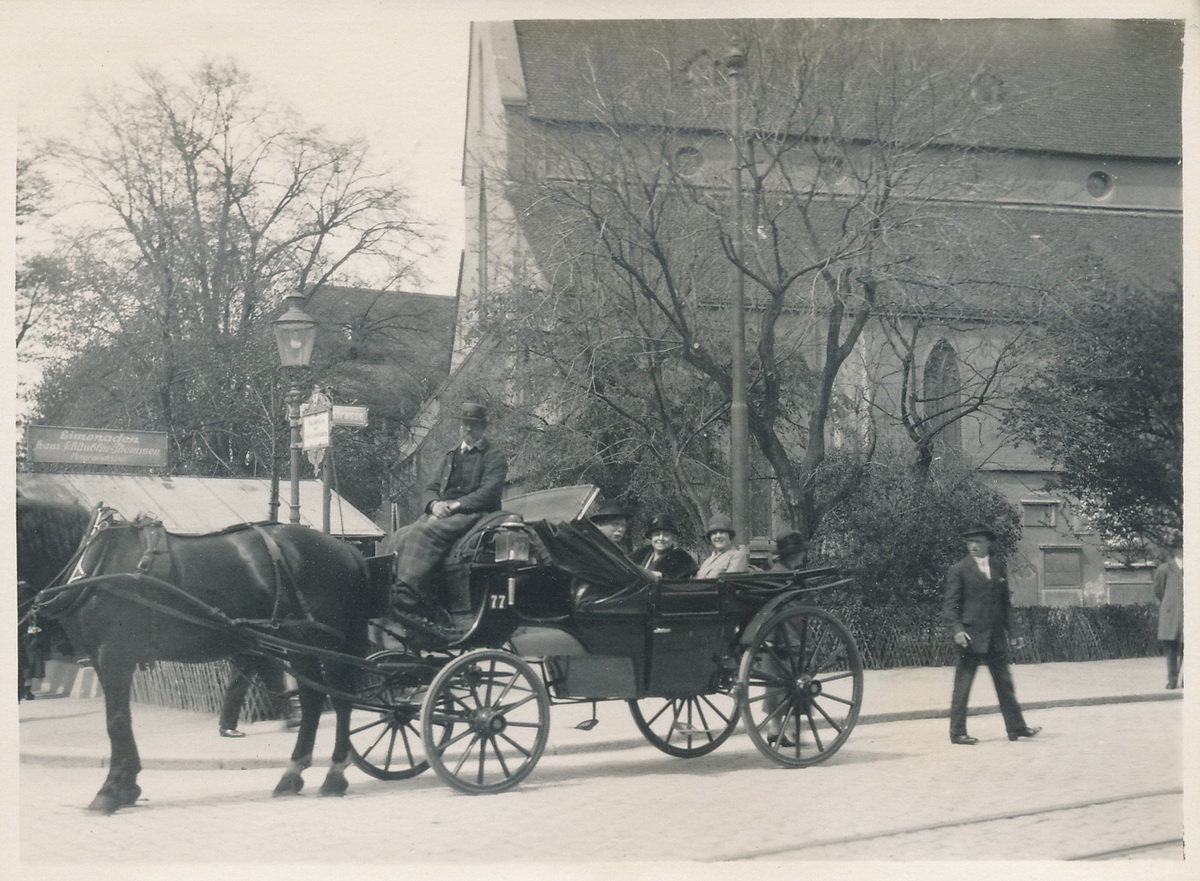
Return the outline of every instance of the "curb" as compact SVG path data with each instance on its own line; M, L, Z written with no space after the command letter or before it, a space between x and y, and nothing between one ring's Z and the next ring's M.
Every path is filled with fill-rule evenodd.
M287 762L286 749L277 757L249 758L153 757L141 756L143 770L242 770L283 768ZM1033 710L1142 702L1182 700L1182 691L1021 702L1024 710ZM48 753L33 751L20 751L19 762L64 768L108 768L109 755ZM647 741L640 735L636 737L618 737L607 740L547 745L545 755L564 756L607 750L623 750L647 745ZM949 709L931 709L867 714L859 716L857 725L948 718ZM968 716L999 714L998 704L970 708Z

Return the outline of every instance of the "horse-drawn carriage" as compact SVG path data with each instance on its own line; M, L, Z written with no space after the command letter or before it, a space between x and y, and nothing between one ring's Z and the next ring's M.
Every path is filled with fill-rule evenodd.
M430 767L451 786L469 793L503 792L528 776L545 750L552 704L627 700L635 724L651 744L674 757L704 756L722 744L741 722L760 753L780 765L798 767L825 761L843 745L855 725L862 700L862 664L854 640L839 620L805 600L815 591L846 583L833 568L724 575L716 579L665 581L630 562L585 516L598 491L581 485L506 499L503 511L485 517L452 548L441 575L447 603L472 610L471 625L456 639L439 638L390 613L391 557L363 558L335 539L298 526L257 524L210 536L186 538L110 517L108 530L92 526L66 568L74 577L42 593L41 614L61 617L78 649L91 653L107 697L113 754L110 775L92 807L109 812L137 799L139 762L128 725L128 681L136 664L151 660L206 660L248 650L284 657L301 686L302 719L295 751L275 794L298 791L310 762L320 709L328 697L337 713L337 741L322 794L341 795L347 758L372 777L395 780L415 776Z
M545 748L551 704L625 699L639 730L654 747L678 757L701 756L719 747L742 720L758 751L781 766L806 766L826 760L846 741L856 721L862 699L862 666L857 648L848 630L829 613L804 602L807 594L843 582L831 567L794 572L754 572L701 580L663 581L632 563L583 516L597 494L592 486L551 490L507 500L503 512L484 519L453 548L443 576L444 596L467 599L475 615L470 629L452 645L431 644L385 624L380 628L394 644L370 655L375 667L361 689L351 724L352 758L361 770L382 779L402 779L431 767L449 784L466 792L495 792L510 788L530 773ZM374 558L377 594L386 596L390 559Z

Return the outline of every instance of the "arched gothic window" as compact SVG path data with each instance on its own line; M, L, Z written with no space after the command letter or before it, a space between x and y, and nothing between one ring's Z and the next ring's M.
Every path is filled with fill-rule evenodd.
M924 394L926 418L930 421L931 430L940 430L935 440L935 448L942 452L962 453L962 436L961 421L957 418L960 401L961 386L957 355L953 347L943 338L934 346L926 363L924 374Z

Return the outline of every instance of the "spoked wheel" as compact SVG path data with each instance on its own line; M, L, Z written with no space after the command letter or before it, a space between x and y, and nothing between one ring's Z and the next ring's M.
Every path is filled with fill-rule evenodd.
M464 654L444 667L430 685L421 714L422 732L429 763L443 780L456 789L473 794L502 792L527 777L543 753L548 738L550 702L544 683L532 666L514 654L498 649L483 649Z
M679 698L646 698L628 701L632 716L639 730L652 745L669 755L685 758L701 756L711 752L727 740L737 725L739 715L736 695L715 693Z
M385 650L369 655L366 660L374 662L374 669L364 673L360 685L360 695L365 706L356 706L352 712L350 729L351 759L360 770L378 779L397 780L415 777L429 768L419 722L422 703L435 667L422 668L419 657L400 650ZM440 735L450 736L447 728Z
M805 606L786 606L765 622L744 654L739 669L738 692L742 716L751 739L760 752L781 765L796 767L812 765L826 760L843 745L857 721L862 701L863 674L860 654L850 633L835 617L819 609Z

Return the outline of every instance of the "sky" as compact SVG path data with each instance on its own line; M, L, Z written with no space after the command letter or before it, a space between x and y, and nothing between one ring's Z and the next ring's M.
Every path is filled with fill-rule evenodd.
M13 60L18 71L13 90L17 126L36 137L66 135L78 129L79 107L89 88L103 94L113 85L130 82L138 65L158 68L169 75L190 72L204 59L233 59L271 94L295 108L307 123L324 126L333 137L365 137L380 163L397 167L418 216L430 223L443 241L439 256L422 267L431 293L454 294L464 212L460 181L470 21L403 10L406 5L356 2L241 3L170 1L153 3L107 0L50 1L31 5Z
M1049 10L1044 0L997 0L985 7L948 0L806 0L742 0L736 4L711 0L591 0L219 0L1 0L0 5L0 111L9 113L8 126L0 115L0 131L19 127L36 137L68 135L77 128L80 106L89 88L102 93L111 85L132 81L137 65L156 67L168 74L185 74L203 60L233 59L270 93L294 107L308 124L324 126L333 137L365 137L381 163L398 167L417 216L428 223L442 244L438 255L421 266L429 293L454 294L463 235L464 202L460 182L471 20L516 18L663 17L741 15L895 15L940 17L966 13L1039 17L1057 15L1181 14L1200 0L1143 0L1139 3L1061 0ZM0 136L0 154L8 140Z

